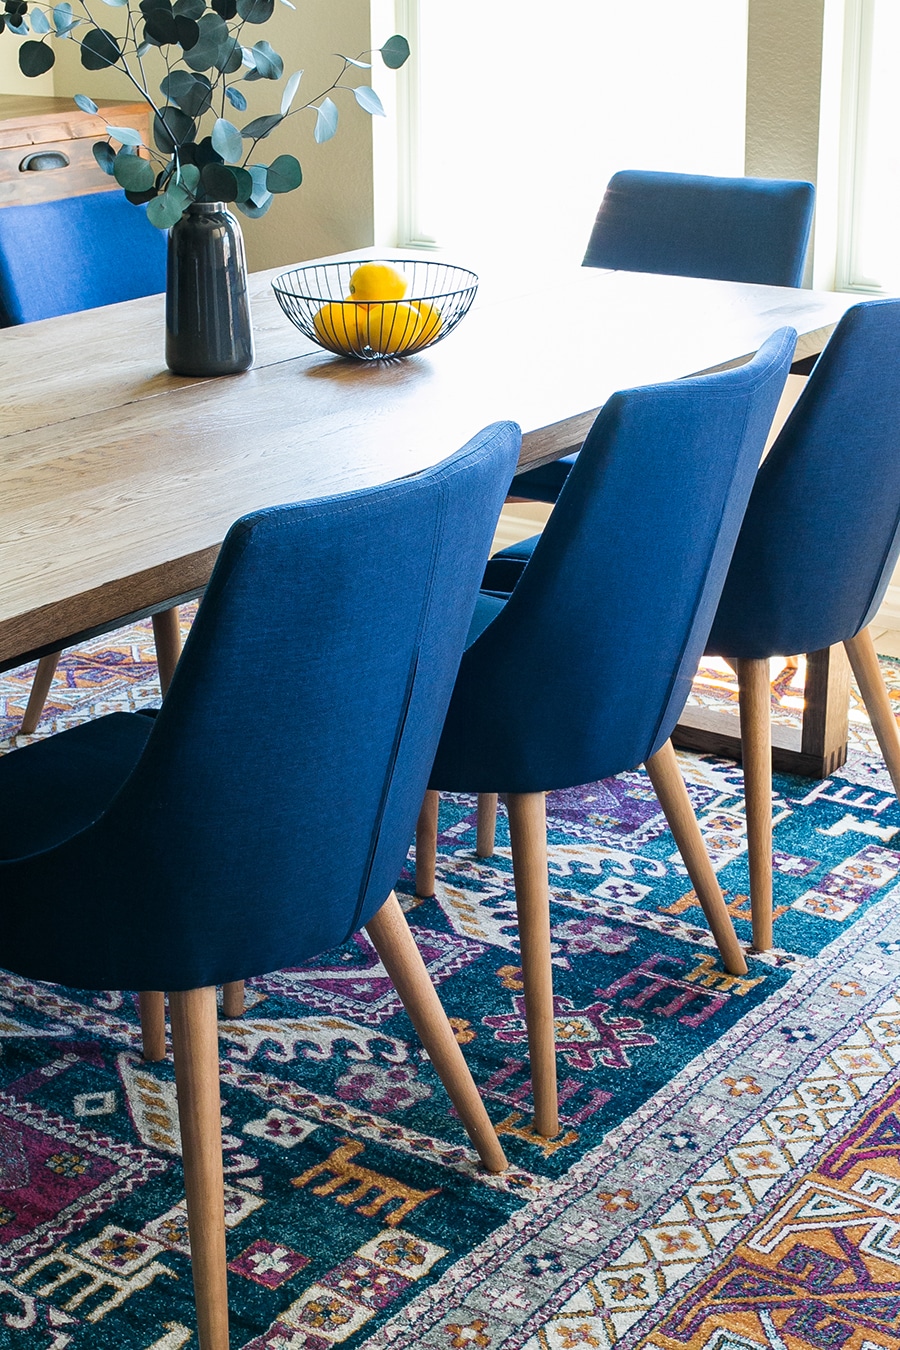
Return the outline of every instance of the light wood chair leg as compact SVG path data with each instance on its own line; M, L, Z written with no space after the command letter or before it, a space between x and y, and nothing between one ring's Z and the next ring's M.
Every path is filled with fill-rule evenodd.
M522 964L532 1086L535 1110L534 1130L544 1137L553 1137L559 1131L556 1068L556 1052L551 952L545 797L543 793L517 794L509 793L507 801Z
M33 735L37 727L62 653L58 651L40 658L33 681L20 729L21 735Z
M743 772L747 828L753 946L757 951L767 951L773 946L772 794L771 695L769 664L768 659L739 659L738 678Z
M181 641L178 606L174 606L167 610L156 613L152 616L152 621L157 662L161 691L165 695L171 682L181 651Z
M497 793L479 793L477 799L477 824L476 855L481 858L487 858L493 856L495 849L495 841L498 798Z
M506 1169L507 1161L444 1010L408 926L395 894L391 892L385 904L366 926L366 930L403 1003L412 1023L461 1119L464 1126L488 1172L499 1173Z
M727 971L735 975L746 975L748 967L729 914L682 777L671 741L667 741L645 766L679 850Z
M241 1017L245 1010L245 990L244 981L236 981L223 984L223 999L222 1008L224 1017L229 1020Z
M415 887L416 895L422 898L429 898L435 894L435 874L437 843L439 803L439 792L428 789L425 795L418 819L416 830L416 848Z
M169 999L193 1278L198 1328L199 1350L229 1350L228 1309L216 991L213 986L182 992L170 992Z
M138 994L142 1039L142 1051L144 1060L148 1062L158 1062L164 1060L166 1056L165 997L162 991L143 991Z
M865 628L853 638L844 641L844 646L885 761L896 794L900 799L900 733L883 680L870 630Z

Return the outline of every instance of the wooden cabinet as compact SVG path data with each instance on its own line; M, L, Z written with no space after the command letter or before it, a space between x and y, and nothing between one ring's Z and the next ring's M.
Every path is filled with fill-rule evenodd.
M69 98L0 95L0 206L34 203L113 189L117 187L115 180L102 172L93 157L91 148L94 142L105 137L107 124L136 128L148 141L150 111L146 104L100 100L98 114L82 113Z

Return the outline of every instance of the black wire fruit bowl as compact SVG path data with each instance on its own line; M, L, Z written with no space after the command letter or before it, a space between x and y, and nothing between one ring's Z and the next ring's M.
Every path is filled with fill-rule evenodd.
M377 260L408 283L401 297L389 299L359 299L350 297L351 280L361 265L358 260L313 264L282 273L271 283L282 310L302 333L320 346L339 355L370 361L406 356L421 351L444 339L467 313L476 295L478 275L466 269L434 260Z

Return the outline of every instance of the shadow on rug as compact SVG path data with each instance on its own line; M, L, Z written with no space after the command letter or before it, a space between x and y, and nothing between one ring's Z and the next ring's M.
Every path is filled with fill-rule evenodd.
M509 845L502 812L495 858L476 863L474 800L455 796L442 802L437 897L419 903L406 872L397 890L513 1166L501 1179L478 1173L463 1133L365 936L305 967L250 982L244 1019L220 1023L232 1336L234 1350L319 1350L388 1347L706 1350L900 1350L900 809L860 722L847 767L824 783L776 778L776 940L781 944L740 979L724 973L647 780L641 772L548 798L562 1129L552 1142L533 1135ZM0 1346L20 1350L196 1350L172 1064L143 1066L134 995L66 990L0 974ZM139 625L66 654L41 735L109 710L157 702L149 626ZM690 791L741 937L750 935L740 774L726 761L682 756ZM0 713L11 735L28 694L28 671L0 676Z

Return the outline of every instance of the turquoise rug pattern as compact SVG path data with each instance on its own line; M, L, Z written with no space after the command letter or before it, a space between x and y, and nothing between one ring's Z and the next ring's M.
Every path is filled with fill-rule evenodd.
M501 809L495 857L476 861L474 799L454 796L441 803L437 894L424 902L414 897L411 870L398 880L400 899L511 1162L505 1177L484 1175L365 935L303 967L251 981L244 1018L220 1023L232 1346L237 1350L318 1350L418 1346L564 1350L644 1344L679 1291L697 1278L717 1236L707 1228L698 1248L671 1255L673 1224L695 1230L691 1207L726 1153L782 1115L785 1140L809 1106L783 1106L826 1061L836 1068L848 1113L897 1076L900 1055L900 811L881 761L863 735L845 768L823 784L776 778L776 947L739 979L724 972L647 779L641 771L548 798L561 1131L551 1142L534 1136L508 836ZM25 1350L178 1350L196 1347L172 1063L143 1065L135 995L66 989L0 975L0 1349ZM68 654L42 735L107 709L156 701L148 628L137 626ZM723 760L682 756L690 793L740 935L749 937L745 834L739 771ZM29 672L0 676L0 713L13 731ZM820 1120L817 1139L845 1126L836 1107ZM888 1326L868 1341L880 1350L900 1347ZM832 1344L800 1337L788 1349Z

